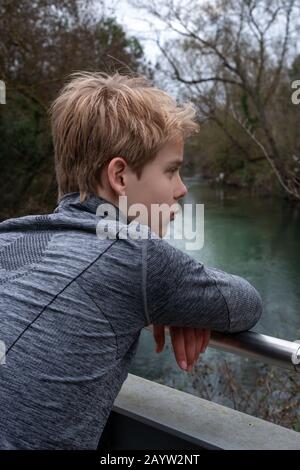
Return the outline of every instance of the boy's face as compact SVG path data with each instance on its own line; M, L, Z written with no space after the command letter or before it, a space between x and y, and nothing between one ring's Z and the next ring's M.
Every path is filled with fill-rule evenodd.
M136 176L127 165L124 171L124 180L125 182L124 193L127 197L127 201L128 211L132 204L138 203L144 205L147 209L147 218L146 221L144 215L129 217L146 224L157 234L162 237L166 234L169 223L174 216L171 211L171 206L177 203L179 199L186 195L187 189L181 179L179 172L180 166L183 160L184 144L183 139L178 137L171 142L167 144L159 151L154 160L144 166L140 180ZM151 216L151 207L154 208L153 204L165 204L167 209L162 211L159 217Z

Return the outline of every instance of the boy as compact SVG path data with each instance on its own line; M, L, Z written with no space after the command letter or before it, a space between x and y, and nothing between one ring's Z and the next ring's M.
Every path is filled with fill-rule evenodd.
M178 106L170 96L151 85L145 78L100 73L76 72L51 106L52 128L58 189L58 205L52 214L28 216L6 220L0 224L0 332L6 347L6 364L0 366L0 449L96 449L116 397L128 373L131 361L136 351L141 330L151 324L158 328L156 337L162 338L162 329L166 324L177 332L182 343L184 329L195 333L186 344L187 357L197 358L200 350L206 347L210 331L237 332L251 328L260 319L262 304L258 292L245 279L204 266L162 239L173 216L171 207L188 192L179 175L179 166L182 161L184 140L198 129L193 105ZM148 217L140 227L147 228L147 238L139 239L119 236L139 219L120 210L118 200L126 196L128 209L138 203L148 209ZM115 238L97 236L99 223L105 222L109 233L116 222L110 211L97 211L108 204L115 209L119 223ZM151 217L151 205L165 203L169 209L157 226Z

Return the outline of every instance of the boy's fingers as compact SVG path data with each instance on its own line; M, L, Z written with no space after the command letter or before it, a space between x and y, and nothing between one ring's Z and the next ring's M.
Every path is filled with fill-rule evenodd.
M190 365L192 368L197 361L201 352L204 352L210 340L211 331L207 329L184 327L169 326L170 336L176 360L178 364L182 369L186 370ZM157 347L156 352L159 352L163 349L165 341L165 325L153 325L153 332Z
M178 364L182 369L186 370L187 366L187 360L186 353L184 336L183 332L183 328L174 326L173 326L169 328L171 340L176 360Z
M164 347L165 339L165 334L164 325L153 325L153 333L156 344L156 351L157 353L162 351Z
M194 328L187 327L183 328L185 344L185 348L188 366L193 367L197 354L197 340L195 332L195 328Z

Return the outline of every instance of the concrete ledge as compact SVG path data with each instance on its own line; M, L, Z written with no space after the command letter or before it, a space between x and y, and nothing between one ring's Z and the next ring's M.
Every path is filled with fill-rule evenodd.
M300 433L288 429L214 403L181 391L142 378L129 373L114 403L113 411L114 416L127 417L132 422L136 422L136 429L142 423L149 430L144 449L155 448L150 445L151 439L158 431L169 436L171 444L172 439L180 439L191 443L191 448L208 449L243 450L278 450L282 449L291 450L300 449ZM134 442L134 426L130 425L131 442ZM125 441L126 436L123 429Z

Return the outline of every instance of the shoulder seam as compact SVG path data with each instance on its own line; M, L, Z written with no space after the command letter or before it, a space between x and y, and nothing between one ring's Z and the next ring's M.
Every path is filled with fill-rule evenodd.
M105 314L102 309L91 296L89 293L79 282L80 278L79 278L75 280L75 282L82 290L88 297L91 301L105 318L109 324L115 336L116 344L116 348L117 350L116 355L116 359L120 358L119 357L118 342L118 338L116 333L110 321Z
M226 306L228 321L228 325L230 331L231 328L231 322L229 309L227 301L223 293L219 287L218 286L214 277L209 275L204 266L204 270L205 272L207 277L213 280L215 287L221 295L223 299Z

